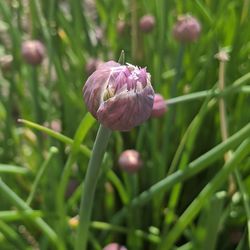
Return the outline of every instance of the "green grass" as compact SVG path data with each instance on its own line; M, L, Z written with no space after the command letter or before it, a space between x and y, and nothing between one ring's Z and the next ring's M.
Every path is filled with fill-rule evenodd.
M82 88L88 76L85 68L90 58L97 58L105 61L118 59L123 49L125 53L125 61L144 67L151 73L152 84L156 92L161 93L166 100L168 110L164 116L158 119L150 119L144 124L127 133L113 132L103 162L92 211L92 219L88 241L88 249L99 250L111 242L119 242L130 250L205 249L213 250L250 249L250 211L249 206L250 174L250 110L250 70L250 39L249 26L250 0L197 0L193 1L139 0L95 1L94 6L79 0L64 1L54 0L10 0L0 2L0 58L5 55L13 55L12 67L7 70L1 66L0 77L0 248L4 250L13 249L66 249L74 249L77 223L73 223L79 213L82 186L99 123L88 113L82 98ZM198 19L203 27L199 40L183 46L173 38L172 29L178 15L190 13ZM38 38L46 46L46 55L42 64L34 67L25 63L21 53L22 41ZM118 157L122 151L129 148L139 150L143 161L143 168L133 176L123 173L118 166ZM221 92L217 86L219 79L219 62L214 55L224 48L230 55L224 72L226 88ZM151 33L145 34L138 27L138 20L145 14L155 15L156 25ZM221 97L226 105L226 116L229 138L222 142L219 107ZM123 34L117 33L116 24L119 19L126 21L127 27ZM228 176L233 177L234 191L229 190ZM224 155L230 151L230 159L225 162ZM55 131L54 124L60 129Z

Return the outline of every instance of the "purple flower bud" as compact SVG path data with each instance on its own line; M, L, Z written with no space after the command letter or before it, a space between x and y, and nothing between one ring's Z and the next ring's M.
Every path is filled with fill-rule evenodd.
M118 244L119 243L111 243L109 244L102 249L104 250L127 250L127 248Z
M156 93L154 97L154 102L152 111L151 116L152 117L160 117L164 115L167 110L166 102L165 101L162 95L161 95L157 93Z
M128 131L146 121L150 117L153 105L154 92L150 82L150 74L146 72L145 68L142 69L136 66L130 64L122 65L113 61L110 61L103 64L88 78L83 90L84 99L88 109L95 118L106 127L113 130Z
M39 41L37 40L31 40L23 42L22 47L22 55L25 60L28 64L35 65L37 65L41 63L44 57L45 51L44 45Z
M189 15L184 15L179 17L173 29L173 35L176 40L182 42L193 42L197 40L200 34L201 30L201 26L198 20L195 18Z
M142 161L139 152L138 152L135 150L129 149L131 150L126 150L123 152L121 154L118 161L119 167L123 170L129 173L134 173L138 171L142 166Z
M155 26L155 20L154 16L150 15L143 15L145 16L141 17L140 21L139 26L142 31L146 33L151 32Z

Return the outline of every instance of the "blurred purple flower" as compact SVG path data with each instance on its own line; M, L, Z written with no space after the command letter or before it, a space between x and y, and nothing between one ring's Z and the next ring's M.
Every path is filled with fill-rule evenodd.
M150 75L145 68L140 68L131 64L121 65L113 61L110 61L103 64L88 78L83 90L84 99L88 109L95 118L106 127L113 130L128 131L146 121L150 117L153 105L154 93L150 80Z
M155 25L155 17L152 15L143 15L145 16L141 17L139 24L140 29L144 32L147 33L151 32L154 29Z
M185 15L178 17L177 23L175 25L173 29L173 35L176 40L182 42L193 42L197 40L200 34L201 30L201 26L199 22L195 17L188 15Z
M156 93L154 97L154 102L152 111L151 116L152 117L160 117L164 115L167 110L166 102L165 101L162 95L161 95L157 93Z
M125 171L129 173L134 173L138 171L142 166L142 161L139 152L135 150L131 149L123 151L119 157L118 163L120 168Z
M40 64L43 60L45 53L45 48L43 44L40 41L36 40L29 40L22 43L22 55L25 60L28 64L35 65L36 65Z
M109 244L102 249L104 250L127 250L127 248L118 244L119 243L111 243Z

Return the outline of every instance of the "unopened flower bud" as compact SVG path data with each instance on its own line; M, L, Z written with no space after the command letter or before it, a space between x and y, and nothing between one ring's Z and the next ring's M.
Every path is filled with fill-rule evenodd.
M28 64L35 65L37 65L41 63L43 59L45 54L45 50L44 46L40 41L36 40L31 40L23 42L22 47L22 55L25 60Z
M151 32L155 26L155 17L151 15L147 15L143 16L140 20L139 26L142 31L146 33Z
M120 154L118 162L120 168L125 171L129 173L134 173L138 171L142 166L142 161L139 152L135 150L129 149L131 150L126 150Z
M176 40L180 42L186 43L187 42L193 42L197 40L200 34L201 30L201 26L199 22L196 18L189 15L184 15L179 17L173 29L173 35Z
M223 50L219 51L215 56L215 58L222 62L225 62L229 60L229 55L227 51Z
M83 97L89 111L98 121L106 127L113 130L128 131L146 121L150 117L153 105L154 93L150 80L150 75L145 68L140 68L131 64L121 65L113 61L110 61L103 64L88 78L83 90Z
M89 58L89 60L87 62L85 67L87 75L89 76L90 75L95 71L96 71L99 66L103 63L103 61L98 59L93 58Z
M102 249L105 250L127 250L127 248L123 246L118 244L119 243L111 243L109 244Z
M151 117L160 117L164 115L167 110L166 102L163 97L163 96L157 93L156 93L154 97L153 109L152 110Z

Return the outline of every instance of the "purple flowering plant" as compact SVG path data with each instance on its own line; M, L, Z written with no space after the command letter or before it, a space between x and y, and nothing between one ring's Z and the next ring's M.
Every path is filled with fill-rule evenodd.
M140 68L131 64L122 65L113 61L109 61L101 65L87 80L86 84L84 85L83 92L84 100L90 113L104 126L113 130L128 131L146 121L150 116L153 104L154 95L154 91L151 85L150 79L150 75L146 70L146 68Z

